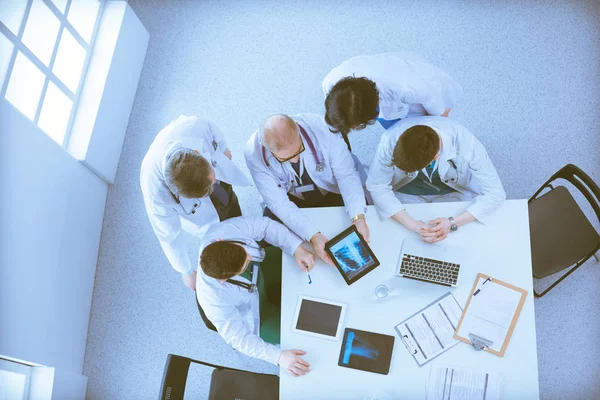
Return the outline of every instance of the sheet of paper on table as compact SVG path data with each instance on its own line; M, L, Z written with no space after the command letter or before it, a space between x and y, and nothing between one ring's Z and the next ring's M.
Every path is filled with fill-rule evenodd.
M433 366L431 370L427 394L427 400L498 400L499 398L501 379L498 375L479 371L441 366Z
M415 359L419 367L461 342L453 338L453 336L462 313L462 309L450 291L446 294L396 326L395 330L402 340L405 346Z
M496 283L492 280L483 285L484 279L480 278L476 286L482 290L475 296L472 296L467 312L457 334L462 337L467 338L470 333L489 340L494 343L488 348L500 352L522 296L522 293L505 286Z

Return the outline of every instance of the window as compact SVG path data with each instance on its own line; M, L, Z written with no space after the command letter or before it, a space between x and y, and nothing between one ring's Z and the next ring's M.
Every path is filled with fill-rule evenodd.
M0 95L8 101L59 144L65 146L80 93L104 0L2 0L0 11Z
M0 358L0 399L7 400L23 400L28 399L29 396L31 376L31 367L27 365Z

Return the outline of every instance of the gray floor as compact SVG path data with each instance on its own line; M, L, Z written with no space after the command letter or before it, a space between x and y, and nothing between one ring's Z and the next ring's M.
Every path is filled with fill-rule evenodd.
M267 2L249 1L130 1L135 11L152 36L115 183L109 190L96 278L84 373L89 376L88 399L156 399L166 354L170 352L255 371L276 372L273 366L246 358L229 348L218 336L202 327L195 306L193 293L185 288L163 255L144 212L138 179L140 163L156 132L180 114L205 116L219 124L226 134L236 161L242 166L242 147L261 119L272 113L323 112L323 97L319 84L328 70L352 55L413 49L452 74L464 86L464 96L452 116L465 124L486 146L505 185L509 198L526 198L557 169L569 162L579 165L600 183L600 4L595 0L540 2L531 1L465 2L419 1L404 5L394 1L353 2L347 1ZM600 267L590 262L536 304L540 387L541 399L588 399L600 397ZM352 136L355 151L365 163L370 161L382 130L375 126ZM238 191L244 213L259 213L258 194L250 189ZM192 391L198 399L205 397L208 374L200 369L192 371ZM190 251L193 255L195 243L190 241Z

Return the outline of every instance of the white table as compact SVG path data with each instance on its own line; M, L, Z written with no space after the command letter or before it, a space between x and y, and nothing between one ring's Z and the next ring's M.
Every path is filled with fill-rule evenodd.
M391 219L381 221L374 208L370 206L367 216L371 234L370 246L382 264L349 287L336 269L320 261L311 273L313 283L309 286L306 274L301 272L291 257L284 255L283 262L282 289L281 349L297 348L307 351L305 358L311 365L312 373L296 378L281 370L280 393L282 399L360 399L368 394L383 393L394 399L425 399L431 366L446 365L497 373L502 377L501 399L539 399L538 372L527 201L523 200L511 200L496 211L487 225L475 222L462 227L446 239L447 243L469 249L469 256L461 268L459 286L455 289L393 276L399 257L402 239L409 236L418 237ZM395 333L394 326L450 290L463 308L476 276L480 271L529 291L525 304L504 357L500 358L486 352L477 352L469 345L461 343L420 368ZM347 303L344 326L396 336L390 372L387 376L337 366L342 342L317 338L291 332L292 320L297 300L300 294ZM303 210L327 237L332 238L348 226L349 221L342 207L307 209ZM437 217L455 215L465 209L467 203L409 204L406 209L412 217L427 221ZM401 293L384 304L375 299L374 290L377 285L384 282Z

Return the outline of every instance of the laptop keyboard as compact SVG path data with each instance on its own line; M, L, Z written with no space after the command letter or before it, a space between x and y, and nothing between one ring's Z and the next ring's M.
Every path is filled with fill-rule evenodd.
M404 254L399 272L404 276L446 285L456 285L458 280L460 266L461 265L407 254Z

